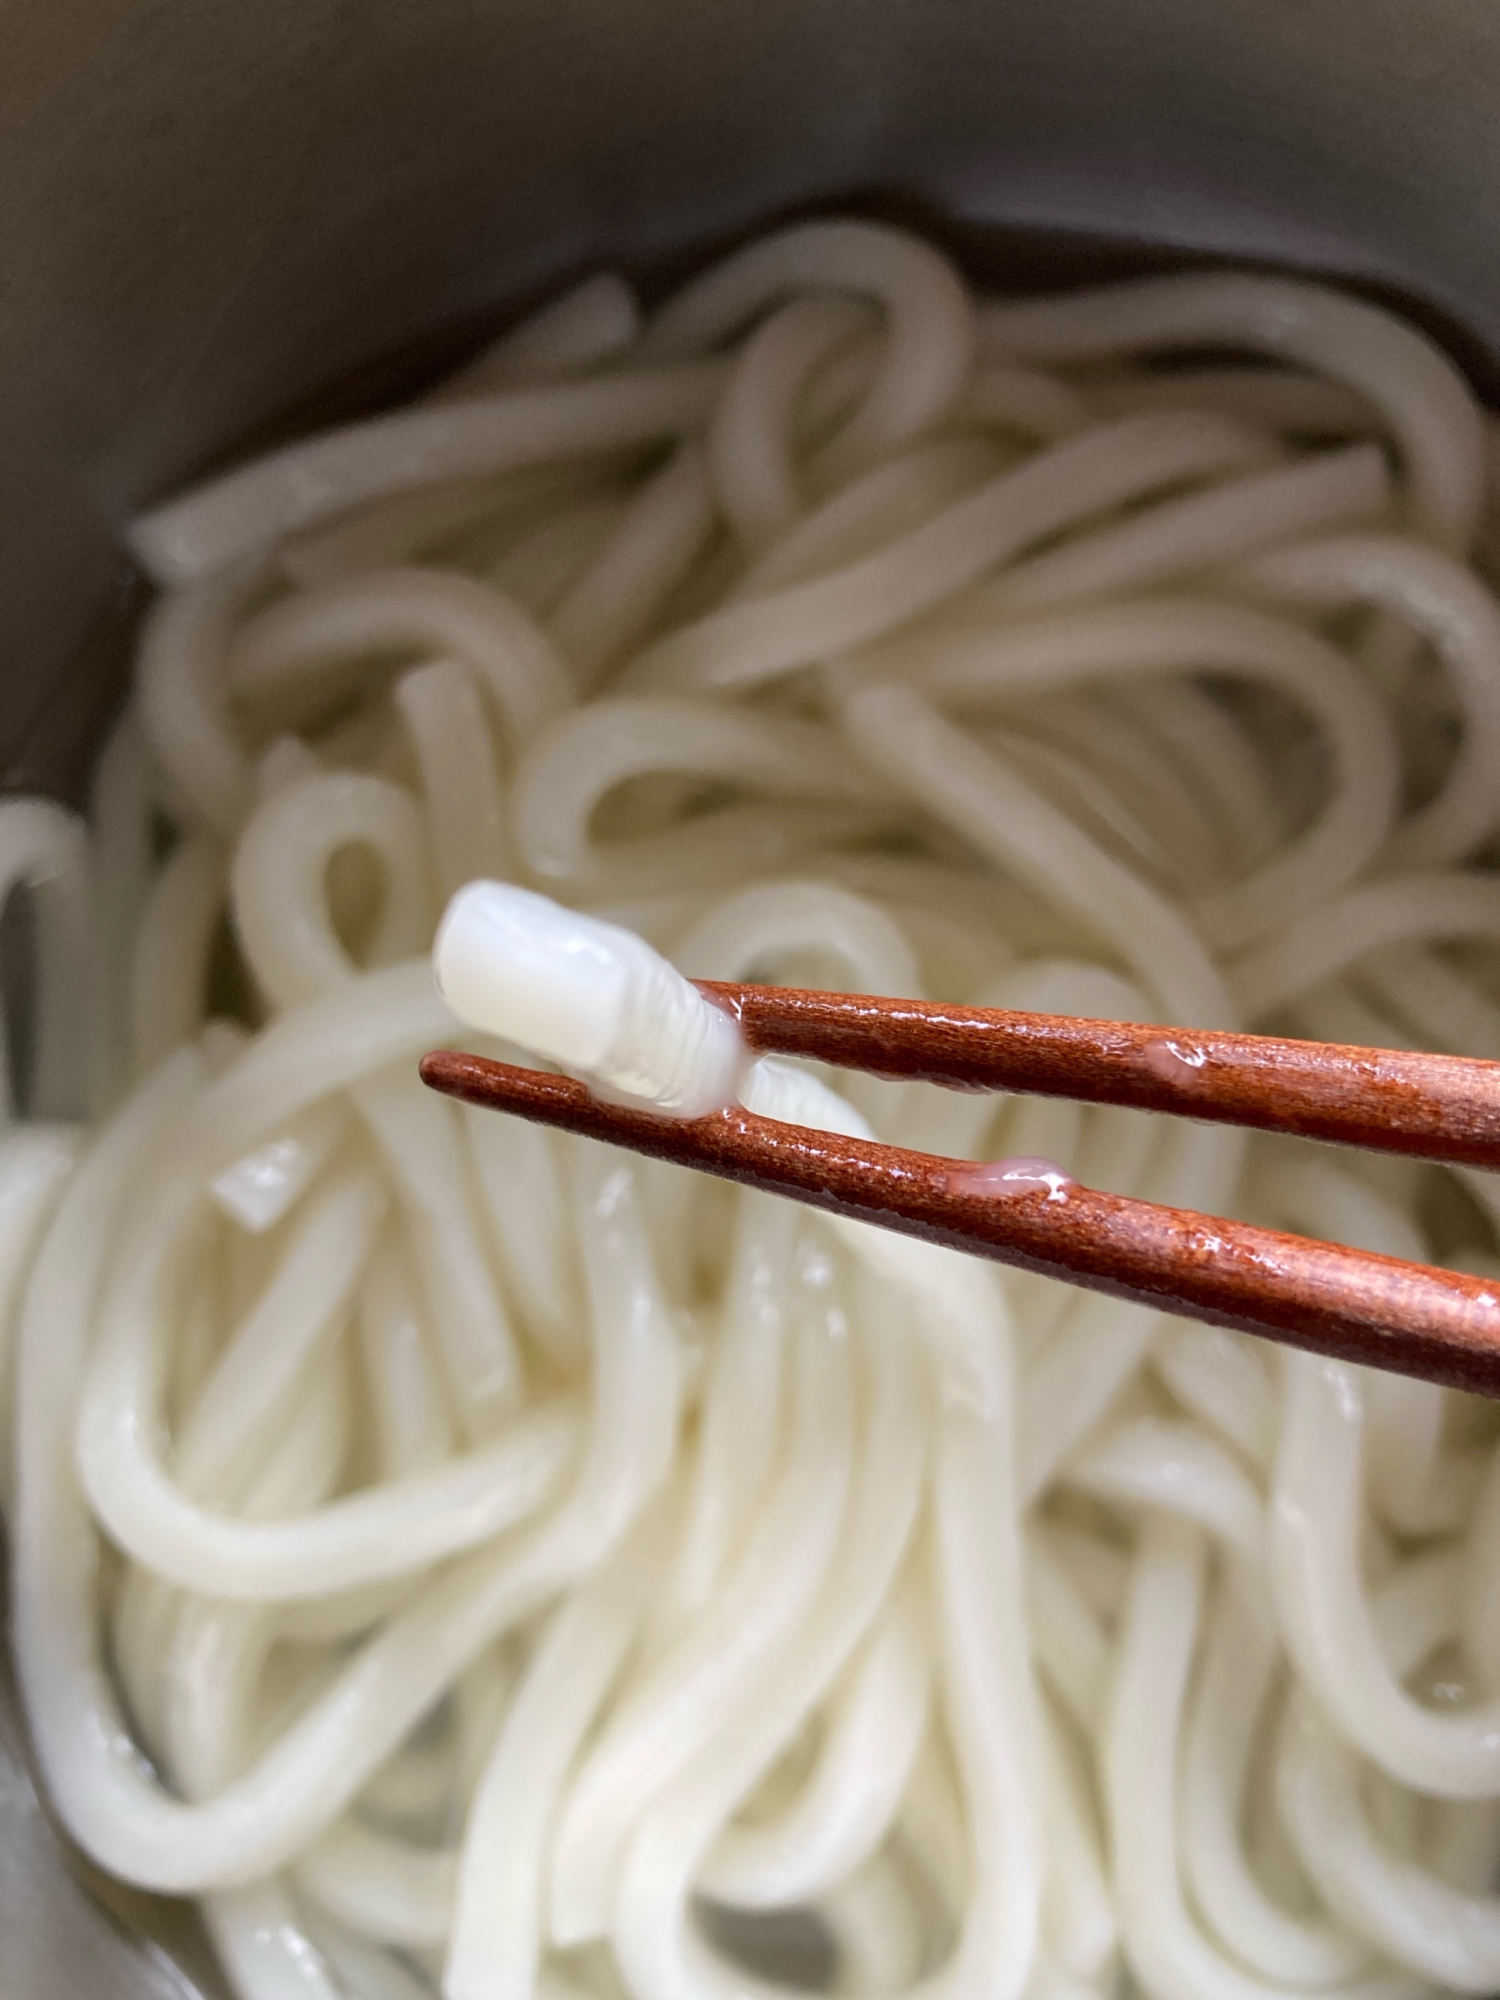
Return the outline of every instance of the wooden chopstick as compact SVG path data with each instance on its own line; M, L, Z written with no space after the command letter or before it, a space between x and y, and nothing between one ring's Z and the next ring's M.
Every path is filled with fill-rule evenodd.
M421 1061L423 1081L448 1095L804 1202L822 1209L1176 1314L1264 1336L1297 1347L1487 1395L1500 1397L1500 1284L1068 1184L1024 1193L998 1193L982 1166L786 1124L731 1107L696 1120L677 1120L600 1101L575 1081L452 1051L437 1051Z
M699 981L699 990L735 1016L750 1048L823 1060L843 1068L969 1090L1009 1091L1136 1108L1323 1140L1454 1165L1500 1167L1500 1063L1447 1055L1368 1048L1210 1030L1151 1026L871 996Z

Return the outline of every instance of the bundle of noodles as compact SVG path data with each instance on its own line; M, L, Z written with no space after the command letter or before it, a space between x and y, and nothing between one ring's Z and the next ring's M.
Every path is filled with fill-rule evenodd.
M1144 1993L1158 2000L1370 1999L1500 1986L1500 1454L1484 1407L938 1253L908 1259L882 1237L428 1097L414 1058L460 1036L426 959L444 899L477 875L517 883L636 932L683 972L1500 1054L1500 885L1483 864L1500 816L1500 614L1472 559L1486 498L1486 419L1444 356L1385 312L1308 282L1201 274L1029 302L978 299L932 248L884 228L826 221L752 243L646 316L617 277L592 279L420 402L237 468L134 524L131 546L161 588L86 824L29 800L0 813L0 879L33 892L37 1034L12 1056L21 1111L0 1140L0 1285L10 1379L5 1472L19 1676L50 1801L87 1853L129 1882L198 1898L232 1984L244 1998L769 2000L791 1987L954 2000ZM969 1098L784 1068L785 1113L952 1155L1046 1154L1089 1184L1488 1270L1500 1204L1489 1179L1065 1104Z

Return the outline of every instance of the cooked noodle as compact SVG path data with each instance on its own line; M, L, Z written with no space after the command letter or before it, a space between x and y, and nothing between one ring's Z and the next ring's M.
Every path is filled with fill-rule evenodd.
M0 888L32 899L36 1034L16 1036L0 1155L0 1450L20 1684L51 1803L93 1861L139 1886L194 1896L242 2000L771 2000L806 1977L836 1993L975 1999L1387 2000L1500 1985L1500 1427L1484 1404L1067 1289L459 1107L422 1091L414 1058L437 1043L539 1053L677 1112L739 1093L766 1114L983 1160L1035 1155L1090 1183L1414 1256L1498 1270L1491 1181L1101 1108L962 1096L741 1057L677 973L1499 1052L1500 609L1471 561L1493 455L1469 388L1426 338L1380 310L1305 281L1207 274L1023 302L977 299L937 251L894 230L835 221L755 241L650 313L609 273L570 292L411 407L284 448L144 515L129 540L161 588L86 822L34 800L0 805ZM437 994L428 960L442 907L476 877L532 891L490 912L533 969L466 1029Z

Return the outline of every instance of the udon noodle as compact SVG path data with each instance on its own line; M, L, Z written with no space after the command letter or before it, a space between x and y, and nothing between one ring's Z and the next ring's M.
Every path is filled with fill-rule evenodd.
M95 1863L137 1885L194 1898L242 2000L771 2000L792 1987L931 2000L1261 2000L1289 1994L1364 2000L1500 1986L1500 1425L1486 1406L1028 1278L456 1106L421 1090L417 1054L464 1039L427 958L443 903L474 877L513 883L635 934L682 972L1500 1055L1500 645L1486 417L1441 351L1384 310L1308 281L1209 272L1020 302L980 297L924 242L837 220L752 242L648 313L619 277L595 277L415 403L235 468L134 523L130 545L160 590L85 819L31 800L0 806L0 891L28 890L36 974L0 1151L4 1475L18 1675L50 1804ZM1034 1154L1103 1187L1497 1274L1492 1179L1063 1103L965 1097L781 1064L755 1072L759 1109L975 1160ZM621 1027L615 1067L648 1060L650 1006Z

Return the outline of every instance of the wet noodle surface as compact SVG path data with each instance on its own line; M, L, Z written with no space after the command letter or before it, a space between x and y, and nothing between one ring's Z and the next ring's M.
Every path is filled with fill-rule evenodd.
M1500 1624L1492 1614L1500 1525L1493 1417L1456 1394L1258 1345L458 1108L422 1091L417 1056L458 1036L427 963L442 902L475 877L521 885L643 938L688 978L757 979L1141 1025L1143 1084L1179 1108L1214 1029L1493 1055L1500 1047L1500 896L1492 874L1500 673L1484 412L1437 346L1375 304L1299 279L1203 270L1040 299L976 293L934 245L879 225L824 220L756 240L645 311L624 279L595 277L434 395L272 450L145 514L130 541L156 582L127 709L100 762L87 820L23 800L0 813L0 857L36 902L39 1028L0 1154L14 1622L23 1698L51 1804L97 1863L134 1884L193 1895L240 1994L717 2000L790 1981L758 1946L782 1931L840 1992L1056 1997L1134 1989L1166 2000L1493 1990L1500 1981ZM1465 1166L1362 1162L1123 1107L953 1094L776 1059L758 1065L751 1115L977 1162L1045 1158L1085 1189L1158 1201L1494 1274L1493 1186Z

